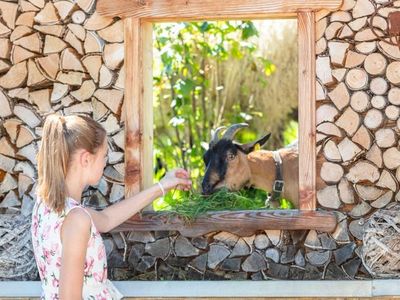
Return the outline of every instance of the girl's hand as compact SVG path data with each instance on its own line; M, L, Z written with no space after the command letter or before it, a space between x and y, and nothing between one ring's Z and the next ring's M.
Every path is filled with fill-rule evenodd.
M170 190L176 187L177 189L186 191L190 190L192 183L190 179L189 178L189 174L186 170L181 168L177 168L166 173L166 174L160 181L165 190L166 191Z

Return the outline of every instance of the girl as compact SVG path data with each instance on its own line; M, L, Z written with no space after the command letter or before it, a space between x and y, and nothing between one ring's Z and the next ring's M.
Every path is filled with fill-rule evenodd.
M121 299L122 295L107 278L107 264L104 245L100 233L109 231L125 221L167 191L175 187L187 191L191 186L186 170L176 169L167 173L161 181L136 195L114 204L101 211L85 208L81 205L81 195L86 185L96 185L100 179L107 160L107 141L105 128L88 116L73 115L64 117L54 114L47 117L44 124L40 148L37 156L38 166L38 183L36 191L37 197L33 210L31 231L33 248L43 288L42 299Z

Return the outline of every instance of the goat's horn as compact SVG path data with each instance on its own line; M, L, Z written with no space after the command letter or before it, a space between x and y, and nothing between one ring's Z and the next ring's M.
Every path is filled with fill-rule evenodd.
M211 140L209 144L210 148L217 143L219 139L218 135L221 130L226 128L225 126L221 126L219 127L218 128L214 130L216 131L212 130L212 136Z
M225 132L222 138L223 139L229 140L233 140L234 137L237 131L241 129L241 128L248 127L248 124L246 123L237 123L239 124L234 124L229 127Z

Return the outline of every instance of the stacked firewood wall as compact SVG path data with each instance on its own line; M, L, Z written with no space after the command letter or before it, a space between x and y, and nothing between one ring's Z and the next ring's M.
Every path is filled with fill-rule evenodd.
M316 51L317 139L318 155L326 159L319 175L329 185L317 193L319 209L335 210L339 221L337 229L331 234L309 231L292 232L275 230L260 231L249 237L240 237L227 232L215 232L196 238L186 237L177 232L138 232L104 234L111 279L271 279L348 279L369 277L359 258L364 222L370 213L400 199L399 187L400 173L400 152L398 148L400 124L400 49L388 44L377 37L387 31L389 11L400 10L400 3L394 8L378 9L387 1L357 0L344 0L342 8L335 12L317 12ZM52 111L67 115L78 112L89 113L107 129L111 151L107 167L99 186L85 191L84 204L100 209L123 198L124 154L123 108L124 58L123 28L121 20L101 17L96 11L94 0L61 1L34 0L0 1L0 254L11 247L13 239L4 239L5 232L11 232L11 227L1 220L1 216L22 215L28 221L34 198L34 191L37 174L35 157L45 114ZM33 256L32 252L25 251L25 256Z

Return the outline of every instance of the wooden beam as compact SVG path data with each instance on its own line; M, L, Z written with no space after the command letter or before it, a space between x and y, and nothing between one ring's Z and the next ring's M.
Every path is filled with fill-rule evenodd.
M98 0L96 11L100 14L105 16L126 18L131 17L149 19L153 21L169 20L170 21L181 21L184 19L189 19L193 20L200 19L224 19L228 18L233 19L264 18L276 14L282 16L286 14L295 14L299 9L321 10L319 9L336 10L341 6L342 0L293 0L289 1L285 0L207 0L112 0Z
M215 231L228 231L235 234L245 236L252 235L257 230L277 229L294 230L302 230L311 229L323 232L330 232L334 231L337 222L334 213L317 211L283 210L250 210L246 211L225 211L211 212L199 217L189 224L177 216L167 212L144 212L141 217L137 214L119 226L112 230L113 232L126 231L163 231L175 230L179 231L182 235L191 237L200 236Z
M299 104L298 108L299 120L299 210L316 210L316 118L315 114L316 110L315 61L315 14L311 11L302 11L298 13L298 56L298 94Z
M153 121L152 112L152 39L152 24L138 19L129 18L124 21L125 49L125 84L124 107L125 114L124 118L125 122L125 197L129 197L152 184L152 126ZM143 170L151 170L144 173Z

